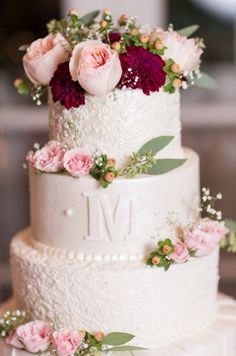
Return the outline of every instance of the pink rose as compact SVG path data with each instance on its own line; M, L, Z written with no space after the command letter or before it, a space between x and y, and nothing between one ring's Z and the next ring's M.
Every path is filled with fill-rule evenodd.
M53 332L53 345L55 346L57 353L58 356L69 356L74 355L82 341L82 339L79 333L74 332L68 329L64 329L57 331Z
M78 81L83 89L89 93L98 96L104 95L111 91L118 83L122 74L122 69L117 51L111 49L109 45L105 44L98 40L87 40L76 45L72 53L69 65L71 76L74 81Z
M215 247L225 236L229 230L225 227L224 222L220 222L208 219L209 218L199 219L199 222L196 227L192 230L187 229L184 234L184 240L189 249L196 251L195 256L204 256L209 254L213 251Z
M174 239L176 240L173 240L174 247L174 251L170 256L175 263L182 263L186 262L189 258L190 257L189 254L187 246L179 239Z
M57 33L58 34L50 34L43 39L39 39L31 43L31 45L27 49L27 51L23 58L23 63L24 69L29 79L35 84L48 85L58 65L68 60L69 58L69 44L61 34Z
M76 177L80 177L88 174L90 169L92 166L93 162L92 158L90 154L84 150L80 148L75 148L66 152L64 158L64 167L67 171L69 173L73 176Z
M38 320L30 322L29 322L25 324L18 327L16 331L17 336L19 339L23 344L26 350L33 353L47 351L50 345L51 341L51 335L53 330L52 329L48 324Z
M185 36L180 35L176 32L163 31L160 27L156 29L154 29L150 35L150 41L151 45L158 37L160 39L167 48L167 49L162 57L165 60L171 58L180 66L181 72L191 72L199 68L200 61L200 57L202 53L202 49L197 46L194 39L189 39Z
M32 157L32 153L27 154L27 159L30 164L36 169L41 171L50 173L51 172L57 172L63 169L63 160L65 152L65 149L64 145L59 142L53 140L48 142L45 146L35 152L33 156Z
M16 330L13 330L5 340L7 344L8 344L18 349L23 349L25 347L23 343L20 340L17 334Z

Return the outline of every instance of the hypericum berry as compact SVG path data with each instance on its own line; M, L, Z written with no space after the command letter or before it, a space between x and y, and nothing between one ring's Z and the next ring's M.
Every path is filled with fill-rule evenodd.
M82 340L84 339L86 335L86 331L85 330L81 330L80 329L79 334Z
M171 70L172 72L178 74L176 73L180 73L180 69L181 70L179 65L175 63L173 65L172 63Z
M110 9L106 8L108 9L104 9L103 13L106 15L111 15L111 13L112 13Z
M115 167L116 165L116 160L112 158L109 158L107 161L107 165L110 167Z
M103 332L99 331L100 332L96 332L94 336L97 341L102 341L104 339L105 335Z
M108 24L108 22L104 20L103 19L100 23L100 27L102 28L106 28Z
M119 24L122 26L126 25L128 20L128 17L124 14L120 16L119 20Z
M164 245L163 247L163 251L165 254L169 254L171 251L171 247L168 245Z
M140 37L140 42L144 44L146 44L149 40L149 36L146 34L142 34Z
M172 81L172 86L176 89L180 88L182 84L182 81L179 79L177 78Z
M160 258L158 256L154 256L152 259L152 264L155 265L159 265L160 263Z
M135 36L139 33L139 29L135 27L134 26L131 30L130 28L130 32L129 32L131 36Z
M70 15L73 16L71 15L78 16L78 11L76 9L72 9L69 11L69 15Z
M19 88L19 87L23 82L23 80L19 78L17 78L14 82L14 86L15 88Z
M121 47L120 43L118 42L113 42L111 46L112 48L113 49L117 51L119 51Z
M115 176L113 172L108 172L107 174L106 172L105 179L108 183L110 183L114 180Z
M158 39L154 42L154 48L158 50L162 50L164 47L164 45L162 41Z

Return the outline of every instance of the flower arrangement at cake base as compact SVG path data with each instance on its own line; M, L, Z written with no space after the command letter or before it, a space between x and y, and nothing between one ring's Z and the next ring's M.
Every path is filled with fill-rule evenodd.
M100 352L107 353L111 351L125 351L146 350L146 348L129 345L125 345L135 337L131 334L118 332L113 332L106 335L100 331L94 334L94 335L84 330L79 330L63 329L57 330L51 324L38 320L31 320L24 311L15 310L13 311L7 311L0 320L0 338L4 339L7 344L17 349L25 350L33 354L42 354L64 356L96 356L100 355Z

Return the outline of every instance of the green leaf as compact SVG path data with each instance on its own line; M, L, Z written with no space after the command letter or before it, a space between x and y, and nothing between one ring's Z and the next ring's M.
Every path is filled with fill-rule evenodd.
M225 219L225 224L228 229L232 232L236 232L236 221L229 219Z
M148 170L148 174L154 175L158 175L166 173L174 169L183 165L187 160L185 159L159 159L155 165Z
M204 88L213 90L218 88L218 84L217 83L212 77L207 74L203 72L201 72L201 77L199 78L195 78L194 80L194 84L199 87L203 87Z
M87 14L80 18L80 19L86 27L87 26L88 26L92 24L94 20L98 15L101 12L98 10L91 12Z
M190 36L194 33L199 29L199 25L191 25L193 26L189 26L179 30L177 32L182 35L185 36L189 37Z
M147 348L135 346L127 345L129 346L119 346L110 348L105 351L114 351L112 352L120 351L124 352L125 351L131 351L144 350L148 350Z
M115 346L122 345L128 342L134 338L134 335L127 333L116 332L112 332L112 333L107 334L103 340L102 343L103 344Z
M152 151L153 153L157 153L158 152L170 143L174 138L174 136L161 136L154 138L149 141L140 148L139 153L144 154L147 152Z

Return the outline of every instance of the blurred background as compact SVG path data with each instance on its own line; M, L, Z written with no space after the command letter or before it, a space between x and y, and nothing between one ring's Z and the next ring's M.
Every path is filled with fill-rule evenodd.
M173 23L176 30L192 24L200 24L198 36L205 38L207 49L204 59L203 69L213 76L217 81L219 86L218 90L212 91L194 88L182 94L182 104L183 144L191 147L199 153L201 161L201 182L202 186L210 187L213 192L222 192L224 198L220 206L225 217L236 219L236 71L236 0L147 0L143 1L131 0L95 0L91 1L83 0L52 0L48 1L38 0L31 1L25 0L1 0L0 5L0 301L11 295L9 260L9 245L11 237L19 230L29 224L28 187L27 176L23 173L22 164L26 153L36 141L43 145L47 140L47 106L35 107L29 98L17 95L13 85L14 79L23 75L23 71L21 63L22 52L17 51L19 46L46 35L46 29L45 25L50 19L62 17L72 8L76 8L82 14L91 10L108 8L112 9L114 15L122 14L137 15L140 23L148 23L152 25L164 26ZM236 256L223 252L221 260L221 272L220 289L224 292L236 296Z

